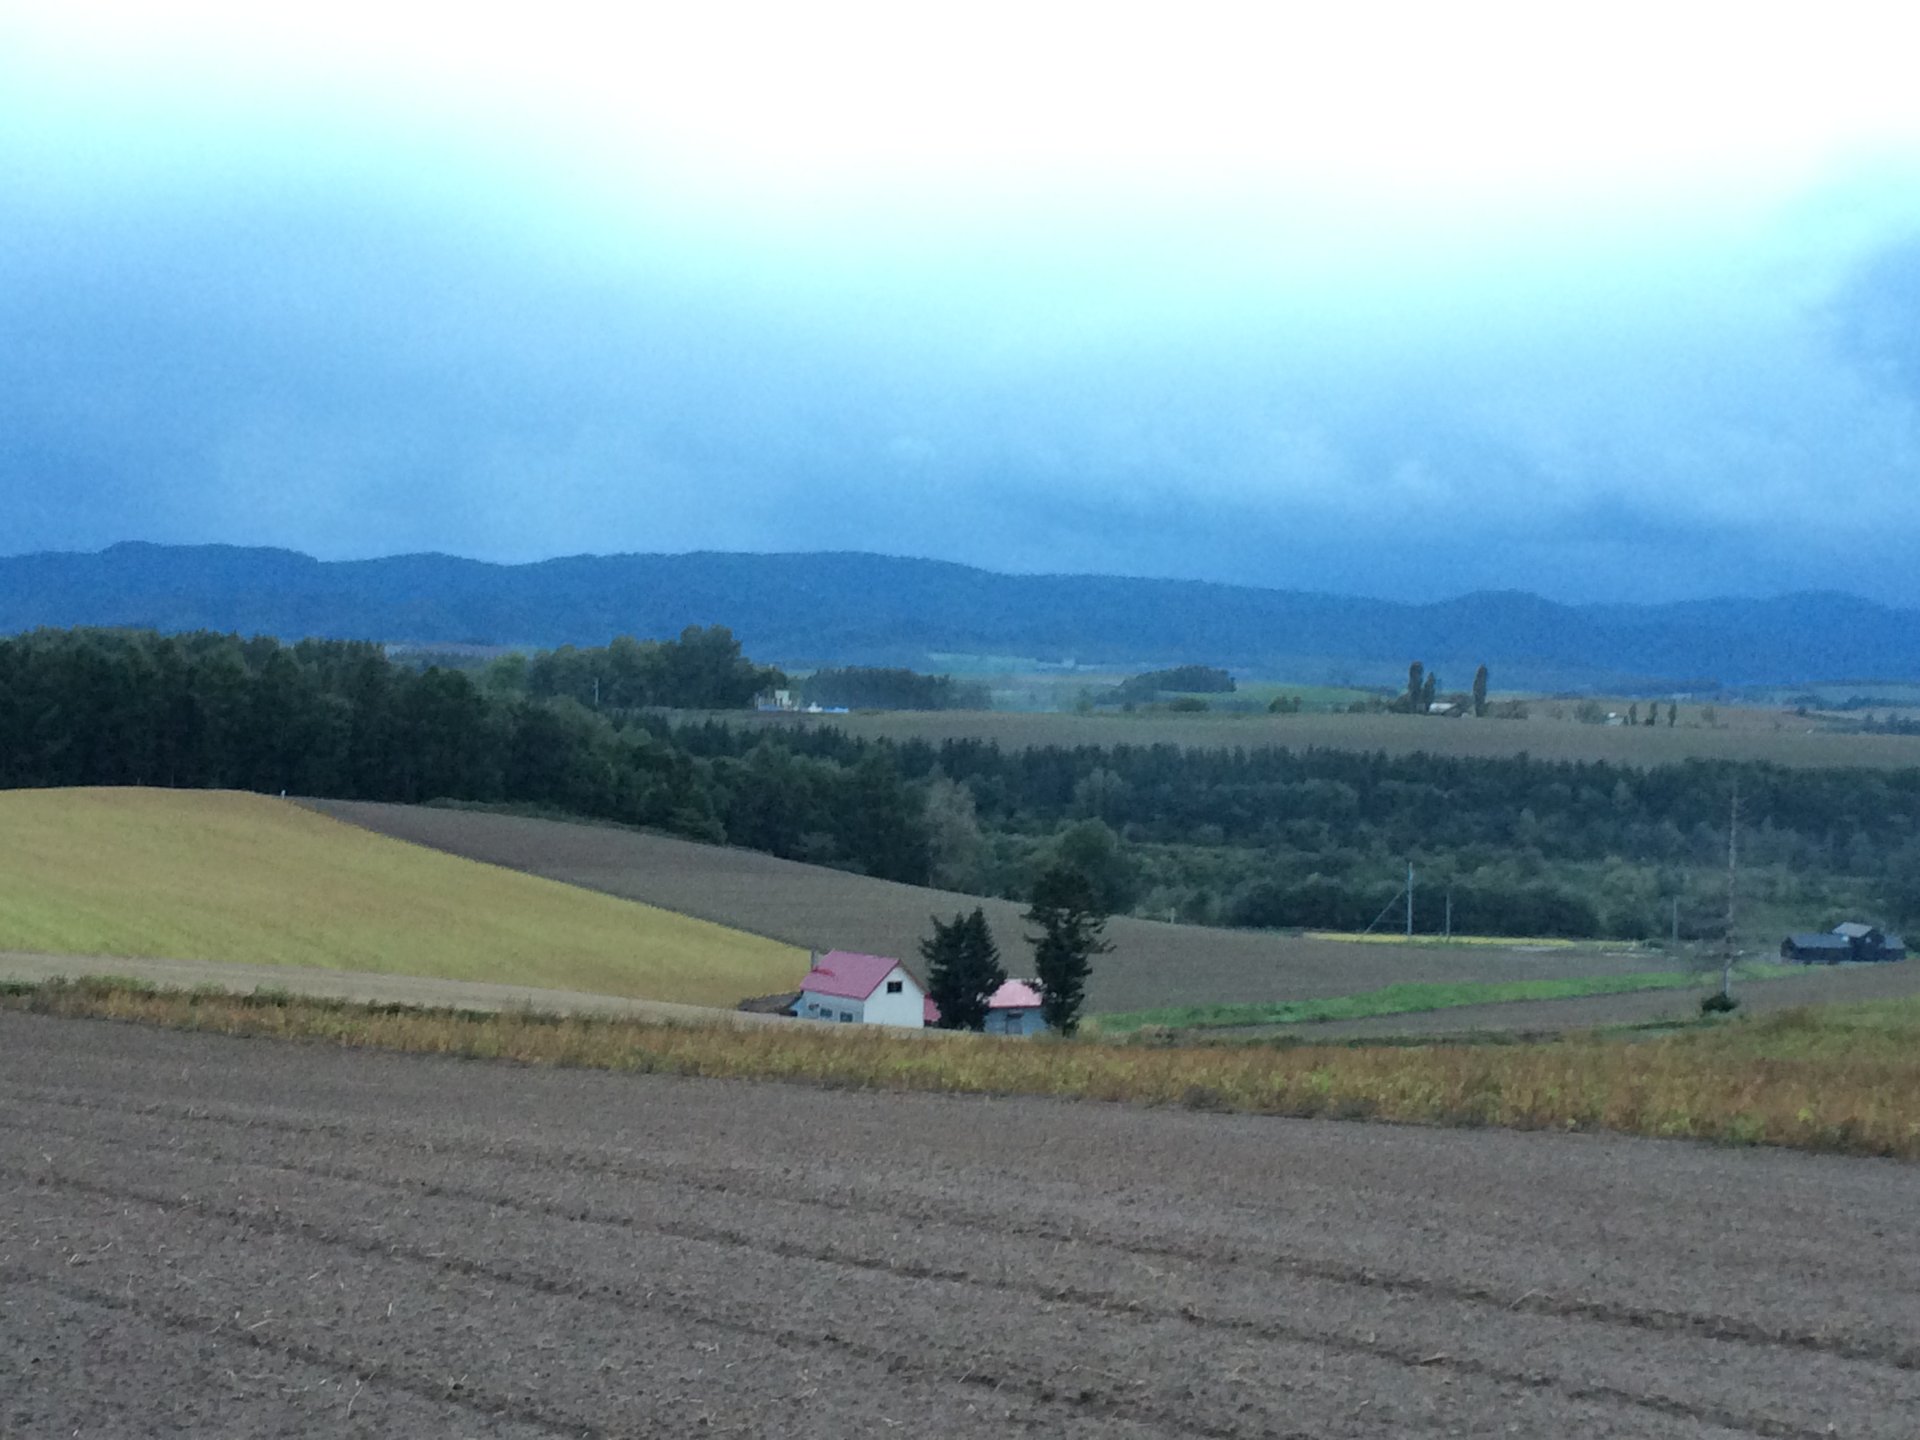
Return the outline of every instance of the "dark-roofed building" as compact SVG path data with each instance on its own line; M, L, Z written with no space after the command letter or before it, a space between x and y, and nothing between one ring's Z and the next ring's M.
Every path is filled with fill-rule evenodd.
M1882 962L1905 960L1906 950L1902 937L1888 934L1878 927L1859 922L1844 922L1827 933L1790 935L1781 945L1782 959L1804 963Z
M1791 962L1833 964L1851 961L1854 957L1853 946L1847 938L1831 933L1792 934L1783 941L1780 952L1782 959Z

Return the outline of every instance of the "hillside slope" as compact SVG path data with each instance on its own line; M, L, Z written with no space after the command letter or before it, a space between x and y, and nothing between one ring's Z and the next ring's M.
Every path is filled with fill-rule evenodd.
M758 660L788 664L924 664L941 652L1026 656L1118 664L1200 662L1258 669L1306 680L1338 672L1374 682L1395 680L1416 657L1462 686L1480 661L1494 666L1496 684L1552 689L1666 682L1662 687L1920 677L1920 627L1912 614L1836 593L1654 605L1567 606L1516 592L1482 593L1426 605L1202 582L1079 575L1003 575L952 563L855 553L578 556L523 565L497 565L434 554L328 563L283 550L121 544L96 554L47 553L0 558L0 634L39 626L119 625L430 643L599 644L620 633L666 638L690 624L727 624Z
M280 800L242 793L147 790L27 790L0 792L0 950L273 964L514 984L704 1005L729 1005L747 996L793 988L807 969L804 950L686 916L389 839Z
M459 810L342 801L309 801L315 808L387 835L677 910L815 949L841 948L901 957L920 970L918 944L930 931L930 918L982 906L1010 974L1030 974L1031 956L1021 904L899 884L761 854L610 827ZM1661 968L1646 957L1581 947L1363 945L1254 931L1216 929L1120 917L1108 927L1116 949L1096 960L1088 992L1089 1012L1129 1011L1167 1005L1280 1001L1344 995L1409 981L1537 979L1571 975L1622 974Z

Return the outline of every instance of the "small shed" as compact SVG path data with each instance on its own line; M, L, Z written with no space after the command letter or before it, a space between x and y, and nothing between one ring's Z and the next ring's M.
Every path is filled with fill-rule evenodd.
M1010 979L1002 984L989 999L988 1012L983 1025L983 1033L1027 1036L1042 1033L1048 1029L1041 1013L1041 996L1033 982ZM939 1023L939 1007L929 998L925 1003L925 1022L929 1027Z
M834 950L818 958L804 980L792 1012L799 1018L920 1028L925 1024L926 997L922 985L894 958Z
M1023 980L1009 979L999 987L989 1001L989 1009L984 1028L986 1032L1016 1035L1031 1035L1041 1033L1048 1028L1041 1014L1041 996L1033 984Z

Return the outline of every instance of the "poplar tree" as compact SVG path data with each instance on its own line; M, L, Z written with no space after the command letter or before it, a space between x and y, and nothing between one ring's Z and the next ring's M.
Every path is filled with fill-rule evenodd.
M1023 918L1040 928L1040 934L1027 936L1034 949L1034 969L1042 1003L1041 1012L1046 1025L1062 1035L1071 1035L1077 1028L1092 957L1113 949L1104 936L1106 914L1099 908L1093 884L1082 872L1072 866L1056 865L1045 870L1035 883L1030 906Z

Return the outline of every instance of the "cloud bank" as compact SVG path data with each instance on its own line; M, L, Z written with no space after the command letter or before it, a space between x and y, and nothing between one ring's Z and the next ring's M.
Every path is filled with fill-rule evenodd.
M1900 543L1920 518L1920 106L1872 72L1895 47L1824 45L1746 25L1737 52L1705 26L1652 49L1631 11L1600 37L1526 11L1478 10L1441 36L1367 23L1250 33L1206 12L1176 33L1128 31L1064 7L1023 29L989 11L930 18L831 10L806 32L770 30L750 12L606 34L564 5L534 31L343 13L301 24L200 5L160 32L129 9L60 21L0 14L0 369L0 552L97 547L125 538L277 544L335 558L434 549L505 561L584 551L870 549L1008 568L1173 575L1413 598L1517 586L1576 601L1829 588L1901 600Z

